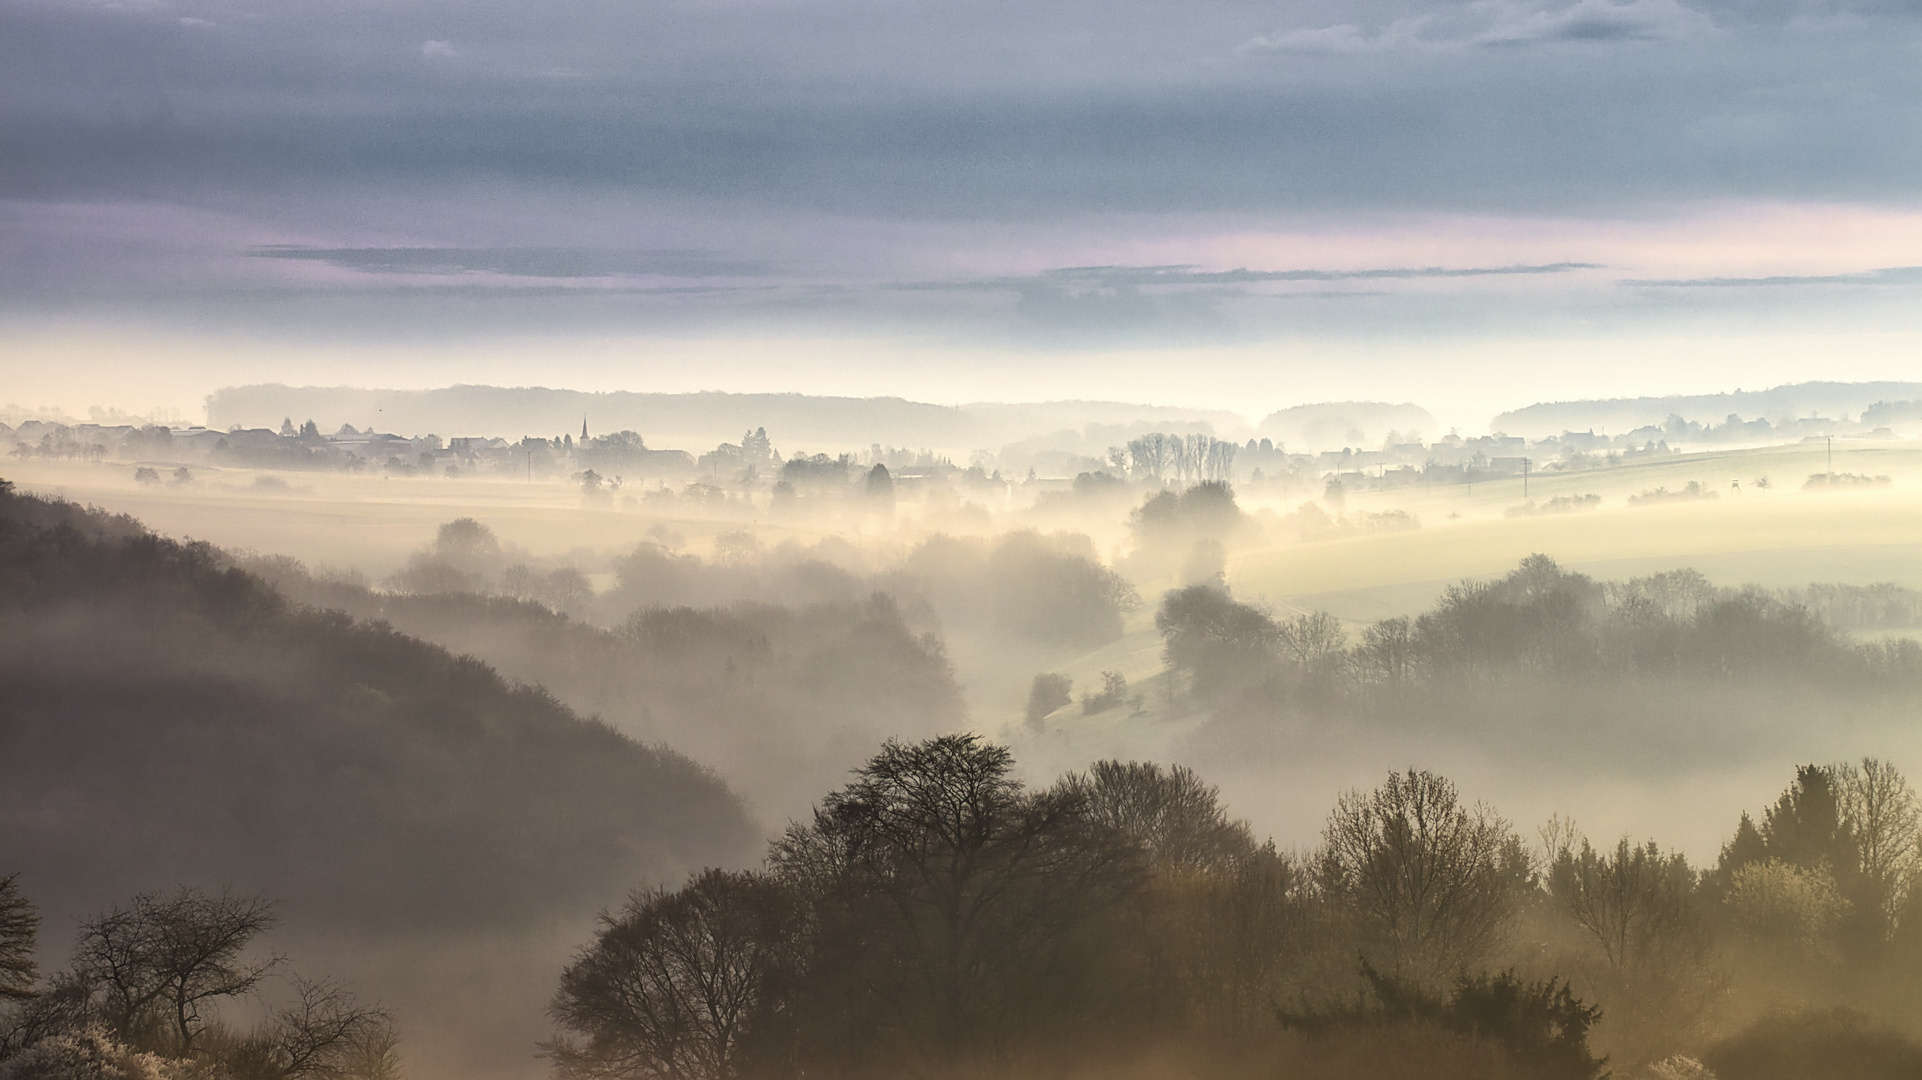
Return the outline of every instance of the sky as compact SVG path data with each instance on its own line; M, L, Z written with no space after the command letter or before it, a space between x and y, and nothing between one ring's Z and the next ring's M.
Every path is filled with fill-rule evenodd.
M479 382L613 389L799 390L949 401L1097 398L1232 409L1253 417L1292 403L1347 398L1416 401L1465 428L1532 400L1736 389L1809 379L1914 378L1922 322L1922 7L1880 2L1366 0L1362 2L871 0L0 0L0 398L20 405L189 410L220 385L265 381L403 387Z

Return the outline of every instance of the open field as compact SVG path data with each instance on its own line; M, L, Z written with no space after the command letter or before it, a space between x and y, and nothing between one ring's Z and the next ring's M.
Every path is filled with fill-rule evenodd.
M1528 498L1541 505L1558 496L1599 495L1603 502L1593 510L1510 518L1504 512L1524 503L1521 479L1443 488L1351 492L1345 501L1350 512L1406 511L1420 519L1421 528L1302 542L1279 517L1307 498L1304 490L1290 498L1267 490L1244 494L1241 504L1265 518L1261 535L1231 552L1226 576L1235 594L1286 610L1328 610L1356 630L1367 622L1425 611L1452 582L1503 575L1532 553L1548 554L1568 568L1606 579L1621 579L1692 566L1720 585L1803 586L1815 581L1863 584L1886 582L1922 589L1922 445L1893 443L1836 448L1835 471L1890 476L1891 487L1838 492L1802 491L1804 479L1825 469L1824 447L1776 447L1696 454L1574 473L1532 475ZM1158 670L1151 603L1131 620L1129 636L1076 663L1074 674L1120 669L1132 679ZM1628 498L1656 488L1679 491L1693 480L1717 496L1696 501L1630 506ZM1175 580L1137 581L1144 598L1154 598Z
M1904 443L1837 450L1836 472L1890 476L1892 487L1838 492L1802 491L1803 481L1825 468L1824 448L1797 446L1699 454L1575 473L1532 476L1528 496L1539 506L1558 496L1600 495L1602 503L1593 510L1510 518L1503 512L1524 503L1520 479L1429 492L1413 489L1353 494L1349 507L1372 512L1402 509L1421 518L1421 529L1309 543L1280 543L1242 552L1231 564L1230 580L1239 592L1300 606L1326 608L1346 619L1369 620L1420 610L1450 581L1505 572L1530 553L1547 553L1569 567L1600 577L1629 577L1692 565L1720 584L1802 585L1812 581L1922 585L1922 449ZM1694 481L1716 498L1632 507L1629 497L1658 488L1679 492Z
M432 539L437 525L464 515L484 521L504 542L543 558L572 557L590 572L610 555L631 550L656 526L665 526L704 551L715 534L751 526L767 545L789 537L812 543L830 530L667 513L641 513L586 506L573 483L545 481L530 483L496 479L390 478L341 474L196 467L191 485L140 486L132 481L132 464L9 463L3 475L29 490L131 514L161 533L210 541L220 546L293 556L309 563L358 570L377 582L402 567L408 554ZM287 489L264 490L255 484L263 476L283 481Z

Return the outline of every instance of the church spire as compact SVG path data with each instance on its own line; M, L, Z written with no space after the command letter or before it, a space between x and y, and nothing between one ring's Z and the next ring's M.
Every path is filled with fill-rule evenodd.
M585 441L589 438L587 424L585 415L584 414L581 432L581 440Z

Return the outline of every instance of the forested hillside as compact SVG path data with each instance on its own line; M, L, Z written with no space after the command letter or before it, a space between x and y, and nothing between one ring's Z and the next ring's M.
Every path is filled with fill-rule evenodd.
M577 924L637 883L677 876L694 864L737 861L757 838L737 798L711 773L669 750L644 746L532 689L510 684L485 664L345 614L299 606L210 547L152 536L135 521L0 489L0 829L8 868L47 914L57 950L71 920L122 896L181 884L260 891L286 899L286 924L402 966L391 950L451 948L485 937L501 955L519 958L560 923ZM446 1017L479 1052L492 1046L524 1059L527 1042L486 1029L485 1017Z
M840 780L880 739L951 731L965 722L964 700L947 652L952 645L980 674L1077 654L1119 638L1138 597L1126 580L1100 563L1085 535L1021 531L994 538L930 536L907 551L898 566L864 567L848 543L831 538L808 549L792 542L767 552L747 533L729 534L710 560L647 539L613 561L613 587L597 594L577 568L526 566L481 522L465 517L446 522L384 590L279 556L242 556L238 564L269 579L292 598L390 624L545 688L576 709L597 714L638 738L665 741L722 771L770 829L805 809L815 792Z
M859 762L876 741L893 733L930 734L962 724L963 706L939 637L912 629L897 601L822 563L800 567L789 577L822 577L804 596L773 581L766 592L791 604L693 592L661 596L632 574L621 597L632 608L609 628L556 611L539 600L454 588L387 593L350 583L322 581L287 559L246 561L307 601L374 619L484 661L512 677L543 686L571 707L600 715L640 739L662 740L721 770L736 790L749 793L759 821L769 829L806 806L813 792ZM645 551L629 560L665 561L665 553ZM747 575L734 573L726 584L739 584Z

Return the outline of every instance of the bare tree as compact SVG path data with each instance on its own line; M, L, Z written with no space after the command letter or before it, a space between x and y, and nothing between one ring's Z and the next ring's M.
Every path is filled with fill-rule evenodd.
M1211 481L1228 482L1233 480L1234 462L1240 448L1233 441L1219 440L1211 440L1204 458L1203 479Z
M1364 629L1362 642L1356 653L1359 666L1368 675L1383 682L1400 683L1414 675L1418 658L1418 645L1411 620L1405 616L1376 622Z
M1079 794L1063 788L1030 793L1012 775L1012 754L973 735L949 735L913 744L888 742L846 788L826 798L809 826L793 825L770 853L774 870L817 901L816 910L835 922L811 955L830 981L837 965L848 973L843 985L858 984L866 1013L837 1021L883 1032L909 1058L955 1061L984 1058L1005 1063L1015 1044L1073 1013L1063 1002L1082 993L1087 966L1072 960L1122 898L1136 891L1139 877L1136 853L1089 819Z
M1569 829L1550 839L1549 895L1582 931L1601 959L1595 978L1601 989L1606 1020L1631 1061L1651 1059L1674 1049L1701 1021L1718 981L1712 968L1709 930L1696 899L1696 874L1679 853L1663 853L1653 841L1635 846L1623 837L1611 851L1599 852Z
M363 1004L341 985L327 981L312 982L295 978L296 998L293 1005L276 1011L257 1039L277 1075L284 1078L315 1077L324 1080L386 1080L398 1074L396 1043L389 1014L377 1007Z
M1484 806L1462 807L1453 783L1427 771L1404 773L1391 773L1384 785L1371 792L1351 791L1340 797L1324 830L1317 868L1322 889L1348 917L1356 945L1376 964L1391 973L1434 987L1484 959L1512 914L1514 869L1524 856L1506 821Z
M1171 464L1174 454L1173 440L1164 433L1154 432L1130 441L1127 446L1133 474L1138 477L1145 477L1160 484Z
M41 920L36 908L20 891L17 885L17 875L0 876L0 1001L28 999L36 995L33 986L39 976L34 954L37 931Z
M188 1057L205 1023L200 1010L218 999L251 994L284 960L276 954L249 960L244 954L256 935L275 925L274 903L259 896L212 896L184 887L168 899L154 893L137 895L127 907L115 907L82 925L72 960L75 978L88 990L107 1025L130 1042L171 1041L171 1051Z
M1855 901L1878 916L1881 936L1892 933L1896 921L1907 902L1917 876L1922 873L1922 810L1913 789L1896 768L1875 758L1864 758L1860 765L1844 764L1829 767L1836 783L1843 827L1852 839L1862 894Z
M1143 900L1146 920L1137 938L1150 1021L1177 1025L1196 1020L1215 1031L1239 1029L1270 1022L1279 975L1302 941L1301 876L1295 863L1270 845L1257 845L1246 823L1229 818L1217 788L1186 767L1109 760L1096 763L1086 775L1070 775L1062 785L1083 797L1092 819L1144 850L1154 874Z
M1204 1026L1218 1030L1255 1030L1274 1022L1276 1002L1291 964L1298 960L1309 937L1301 867L1269 843L1236 858L1232 865L1157 880L1152 895L1161 916L1165 967L1187 1011Z
M1608 853L1597 852L1585 838L1578 852L1565 848L1551 872L1551 890L1581 928L1593 939L1611 969L1625 974L1681 947L1697 948L1703 929L1692 902L1693 874L1683 857L1676 853L1663 854L1654 842L1632 846L1625 837Z
M737 1075L748 1022L788 936L783 925L786 903L779 884L761 875L709 869L675 892L658 889L637 894L619 917L607 917L594 945L580 955L565 973L550 1013L563 1028L586 1037L584 1045L563 1039L546 1047L563 1076L675 1080L724 1080Z
M1178 765L1165 769L1153 763L1106 760L1095 763L1085 775L1071 775L1063 781L1064 788L1083 800L1092 819L1141 847L1153 867L1165 873L1225 869L1252 855L1257 847L1246 823L1230 819L1222 805L1218 788L1203 781L1192 769Z
M1723 591L1714 587L1698 569L1686 568L1620 582L1609 582L1603 586L1607 603L1613 608L1622 609L1636 603L1645 603L1668 620L1676 622L1690 622Z
M1283 653L1292 658L1303 672L1325 671L1342 654L1346 646L1346 634L1339 620L1327 612L1318 611L1279 621L1277 629L1277 637Z

